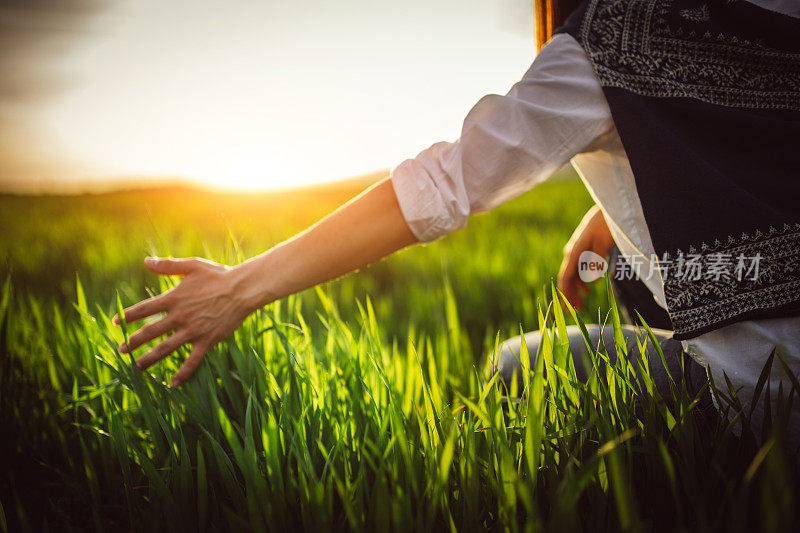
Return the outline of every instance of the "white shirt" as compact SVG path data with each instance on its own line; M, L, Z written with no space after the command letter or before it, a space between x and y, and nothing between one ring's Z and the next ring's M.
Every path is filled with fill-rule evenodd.
M657 268L649 268L654 251L630 166L599 83L584 50L573 37L559 33L542 49L525 75L505 96L486 95L471 109L464 121L461 136L456 142L440 142L393 168L392 181L402 213L413 233L422 242L429 242L464 227L470 215L489 210L537 186L570 160L604 214L616 244L624 256L637 256L642 264L642 278L661 307L665 306L663 283ZM800 317L743 321L683 342L684 349L709 371L718 388L727 391L723 372L732 381L742 405L750 403L759 374L773 349L777 347L796 376L800 373ZM793 16L800 16L800 0L756 0L752 2ZM781 380L785 391L792 387L777 360L772 367L773 403ZM800 442L800 409L793 409L792 425L793 441ZM760 433L761 405L754 414L755 429Z

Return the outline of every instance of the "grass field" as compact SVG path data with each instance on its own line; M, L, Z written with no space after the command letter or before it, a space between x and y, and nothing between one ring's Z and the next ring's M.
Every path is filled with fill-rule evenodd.
M269 306L250 317L232 338L214 349L190 384L178 390L166 386L186 351L143 374L130 369L130 357L115 350L126 334L108 321L118 310L173 282L147 274L141 263L144 255L203 256L232 263L261 251L308 224L357 192L358 183L270 195L220 195L179 188L72 197L0 197L0 245L5 283L0 302L0 465L0 525L3 530L130 530L134 531L263 530L634 530L791 530L798 518L798 480L783 445L779 423L762 446L734 437L722 417L713 436L702 435L692 414L693 400L678 381L673 392L677 408L670 413L652 387L648 369L662 364L658 353L648 354L642 367L623 359L579 383L561 342L565 323L618 322L618 314L602 283L597 283L579 315L549 304L563 244L592 201L578 181L567 178L549 183L487 215L473 218L467 229L434 244L408 249L359 273ZM499 339L542 327L550 334L535 369L523 368L523 390L507 389L485 361Z

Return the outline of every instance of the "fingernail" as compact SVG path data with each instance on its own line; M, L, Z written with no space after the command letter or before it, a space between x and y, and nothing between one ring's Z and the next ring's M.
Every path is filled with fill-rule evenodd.
M142 362L138 361L135 361L135 365L138 370L143 370L142 365L143 365Z
M172 386L175 387L180 387L183 383L183 381L181 379L177 378L173 378L172 381Z
M115 325L119 326L120 324L119 316L117 315L115 315L112 320L112 321Z
M124 343L123 343L119 345L119 351L122 353L128 353L128 349L126 344Z
M156 263L157 263L158 259L155 257L149 256L145 258L145 263L148 265L152 265Z

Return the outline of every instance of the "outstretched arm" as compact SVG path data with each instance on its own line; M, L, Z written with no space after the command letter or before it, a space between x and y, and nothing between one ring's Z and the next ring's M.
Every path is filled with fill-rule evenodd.
M144 263L154 273L166 275L180 275L185 278L175 288L123 310L126 322L134 322L159 313L166 313L165 317L142 328L129 338L129 346L120 346L121 351L126 352L168 333L173 333L136 361L138 369L144 369L167 356L184 344L192 344L192 352L171 382L175 387L183 384L192 376L209 349L232 334L248 315L260 307L302 290L361 268L417 241L403 217L390 179L386 179L365 191L313 226L262 254L232 268L202 259L167 259L147 258Z
M131 307L124 313L129 323L165 311L166 317L141 329L129 339L131 350L162 335L175 332L136 362L144 369L188 342L194 347L190 356L173 381L176 385L184 382L193 374L208 349L234 331L249 313L260 306L364 266L418 240L431 241L465 226L468 216L488 210L528 190L557 171L577 153L598 148L595 143L614 127L600 86L579 42L562 33L545 46L525 75L505 96L489 95L481 99L466 116L459 139L452 143L437 143L395 168L391 178L373 187L313 227L256 258L233 268L202 260L147 260L147 267L160 274L185 275L184 280L175 289Z

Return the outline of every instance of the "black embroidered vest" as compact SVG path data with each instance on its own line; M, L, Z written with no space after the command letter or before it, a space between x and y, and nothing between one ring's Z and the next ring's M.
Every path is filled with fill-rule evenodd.
M741 320L800 315L800 21L739 0L592 0L585 2L560 31L570 33L583 46L599 79L630 163L663 278L667 306L677 339L687 339Z

